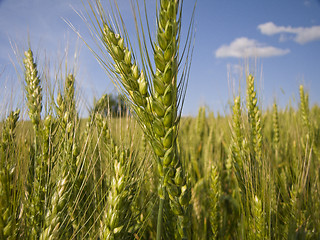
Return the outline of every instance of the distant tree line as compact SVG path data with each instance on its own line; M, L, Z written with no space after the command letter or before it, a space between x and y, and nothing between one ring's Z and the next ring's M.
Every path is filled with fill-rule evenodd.
M128 109L127 108L126 104L122 96L120 95L109 94L105 94L98 100L94 100L94 106L92 110L91 109L91 113L99 113L105 116L109 114L111 114L113 118L114 117L122 116L126 114Z

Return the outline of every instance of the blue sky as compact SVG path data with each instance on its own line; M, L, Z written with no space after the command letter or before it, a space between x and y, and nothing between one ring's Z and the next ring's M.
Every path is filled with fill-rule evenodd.
M198 0L195 19L196 32L193 59L187 94L184 106L184 115L191 114L196 115L199 106L206 105L210 110L221 113L229 111L228 102L238 90L239 82L244 86L244 79L243 75L246 69L256 76L260 98L264 108L271 105L276 98L282 108L290 102L297 107L298 87L303 82L310 94L310 103L320 103L320 19L320 0L271 0L267 1L247 0L230 0L226 1L206 0ZM74 53L78 53L78 60L76 66L76 72L79 90L82 100L82 108L84 116L86 106L91 106L94 95L97 99L106 92L114 91L114 87L85 45L78 39L76 34L66 23L64 19L72 23L84 38L90 42L87 26L74 10L83 11L83 6L80 0L0 0L0 97L17 99L18 105L22 95L18 90L21 84L11 62L18 63L11 45L17 46L20 52L28 48L28 39L39 61L39 67L43 66L43 59L50 59L50 66L57 65L64 54L66 45L69 53L68 62L71 68ZM119 4L127 21L132 18L129 0L118 0ZM189 20L195 0L185 0L184 5L184 20ZM153 1L148 1L152 12ZM134 32L129 23L129 33ZM2 102L2 109L7 106Z

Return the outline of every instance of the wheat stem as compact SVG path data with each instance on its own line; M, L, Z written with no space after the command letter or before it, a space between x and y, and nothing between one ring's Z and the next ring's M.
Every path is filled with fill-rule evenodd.
M161 240L162 229L163 217L163 211L165 200L165 199L160 198L159 208L158 212L157 227L157 231L156 240Z

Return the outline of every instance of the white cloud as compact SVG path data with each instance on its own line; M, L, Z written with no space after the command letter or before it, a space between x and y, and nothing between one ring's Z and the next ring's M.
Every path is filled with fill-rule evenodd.
M309 42L314 41L320 40L320 26L305 27L296 27L296 28L289 26L278 26L276 25L272 22L268 22L263 24L258 25L258 28L262 34L269 35L269 36L277 34L286 34L284 33L294 34L294 36L293 40L298 43L300 44L304 44ZM283 36L280 36L280 40L283 40Z
M304 5L308 7L311 5L311 4L310 0L304 0Z
M240 64L234 64L228 63L227 65L227 69L228 73L234 75L238 76L243 72L244 68L245 67Z
M232 57L238 58L247 57L268 57L279 56L284 55L289 53L291 51L288 49L282 49L271 46L268 46L264 44L260 43L253 39L249 39L245 37L235 39L230 45L223 45L219 48L216 50L215 55L217 58Z

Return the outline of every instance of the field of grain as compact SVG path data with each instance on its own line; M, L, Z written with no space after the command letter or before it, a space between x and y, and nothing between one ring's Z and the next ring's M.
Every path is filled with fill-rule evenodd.
M204 107L199 108L198 117L181 116L181 112L192 55L192 30L183 50L179 53L182 4L176 0L160 0L158 12L157 40L153 43L151 52L144 48L145 41L144 36L139 39L140 51L145 51L142 63L136 58L126 35L125 27L120 24L114 27L111 18L107 18L98 0L91 10L95 18L97 34L101 37L103 56L96 53L98 59L118 88L127 106L128 111L115 114L108 111L108 99L104 96L93 105L88 118L82 119L77 109L75 77L71 72L65 75L62 90L46 88L39 73L37 64L31 49L27 49L23 59L26 106L22 109L7 109L8 113L0 124L0 239L171 239L320 239L320 106L310 106L308 94L303 85L299 86L300 99L295 104L279 109L276 102L266 110L262 110L254 76L246 75L246 91L235 97L230 105L230 114L215 115ZM19 120L23 110L28 113L28 121ZM194 26L191 19L190 30Z
M41 120L38 113L41 108L34 110L31 100L41 99L41 95L30 94L29 109L30 121L19 121L19 110L10 113L1 125L1 196L1 214L0 229L1 239L156 239L158 205L158 187L161 177L158 173L157 157L133 115L119 118L105 115L97 108L88 119L79 119L75 110L73 78L70 74L66 79L64 92L52 103L55 109ZM235 98L231 116L217 116L200 107L198 117L182 117L176 146L189 189L188 196L189 200L187 216L188 239L318 239L320 226L319 182L320 166L320 110L318 106L309 107L307 94L301 85L298 107L277 108L276 104L264 112L260 111L256 101L257 97L253 85L253 78L248 77L248 100ZM177 228L177 217L169 203L164 203L162 239L180 239ZM181 169L176 169L172 174L171 182L180 181ZM165 199L171 199L168 193Z

